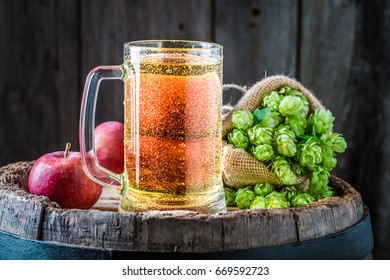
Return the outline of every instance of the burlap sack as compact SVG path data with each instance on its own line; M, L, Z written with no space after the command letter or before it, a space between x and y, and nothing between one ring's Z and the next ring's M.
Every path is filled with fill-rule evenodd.
M223 150L223 175L225 184L229 186L238 188L247 185L254 185L258 183L266 182L282 186L282 182L275 176L271 172L270 168L263 163L257 160L249 153L242 149L236 148L232 145L224 141ZM260 106L264 96L272 91L279 91L283 86L288 86L301 92L308 100L310 107L310 114L316 110L323 108L321 102L307 89L300 83L293 79L282 75L277 75L265 78L254 85L248 90L234 107L232 111L224 117L222 131L223 139L227 141L227 135L232 129L232 112L242 109L252 112ZM303 182L308 176L307 175L298 177L297 184Z

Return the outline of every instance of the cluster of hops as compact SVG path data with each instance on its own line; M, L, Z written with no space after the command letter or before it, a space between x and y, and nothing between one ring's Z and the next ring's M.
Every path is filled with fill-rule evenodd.
M232 207L237 207L241 209L266 209L277 208L300 207L315 201L315 198L311 195L303 190L300 186L292 186L290 185L278 187L269 183L260 183L253 186L248 186L240 188L238 190L228 187L224 187L227 206Z
M241 110L232 113L232 123L233 129L228 135L228 141L236 147L244 149L253 155L257 160L266 164L273 174L285 185L297 185L297 176L310 175L309 184L307 194L317 200L332 196L332 191L329 185L329 172L337 165L336 154L344 152L348 144L341 134L332 132L334 117L328 109L318 109L311 113L307 98L300 92L289 87L284 87L277 91L273 91L264 96L261 106L252 112Z

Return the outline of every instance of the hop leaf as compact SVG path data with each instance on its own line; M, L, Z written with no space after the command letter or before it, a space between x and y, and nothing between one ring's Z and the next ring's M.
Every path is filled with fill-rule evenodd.
M333 127L333 122L335 118L333 116L331 112L327 109L319 109L321 110L317 110L309 117L308 121L308 125L310 132L314 135L321 136L319 135L325 134L331 131Z
M232 188L224 187L225 198L226 202L226 206L236 206L235 202L236 192L237 191Z
M243 209L249 209L250 206L255 198L255 195L251 187L244 187L237 190L236 195L235 202L238 208Z
M279 156L276 156L272 161L271 166L271 170L274 176L278 177L281 181L283 184L290 185L296 184L297 178L297 177L292 171L290 167L290 166L286 160Z
M255 158L260 161L265 162L270 160L275 156L274 151L272 146L268 144L260 144L262 145L253 146L251 151Z
M244 110L240 110L232 113L232 124L233 128L236 128L242 130L246 130L253 126L254 122L254 118L252 113Z
M267 208L266 201L266 199L262 196L257 196L254 200L250 206L250 209L263 209Z
M302 100L300 97L296 96L286 95L282 100L279 106L279 111L282 116L300 116L302 110L304 110L304 105Z
M284 195L287 200L289 201L295 196L298 194L298 191L296 187L294 186L285 186L281 188L280 193Z
M259 125L255 125L247 131L250 142L255 145L267 144L272 145L273 141L273 129L268 127L262 127Z
M313 202L315 201L314 197L307 193L300 193L298 194L292 198L290 202L292 207L300 207Z
M279 192L275 191L272 192L265 197L266 203L266 207L270 209L273 208L286 208L290 207L290 203L287 200L284 195Z
M271 127L271 128L275 127L279 125L282 119L282 117L277 111L273 111L271 107L265 107L267 108L260 109L256 109L253 113L255 119L261 127Z
M254 186L254 192L256 196L265 196L269 194L273 191L274 191L274 186L272 184L268 183L259 183Z
M282 127L276 130L274 134L275 141L277 150L279 154L289 157L293 157L296 153L297 151L295 136L294 132L290 130L289 126L282 126Z
M239 129L233 129L233 131L228 134L228 139L231 144L238 148L242 148L247 149L245 148L249 147L249 139L246 134L246 133Z

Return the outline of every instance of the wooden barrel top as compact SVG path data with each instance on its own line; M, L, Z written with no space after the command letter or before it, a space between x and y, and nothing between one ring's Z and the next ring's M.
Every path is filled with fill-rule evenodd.
M302 207L281 209L259 209L230 211L221 214L211 215L188 211L155 211L135 213L118 213L116 209L119 197L106 190L96 205L91 210L63 209L46 197L35 196L27 192L27 181L32 162L18 162L0 168L0 231L30 239L53 243L142 252L178 252L191 253L214 252L251 249L298 243L330 235L344 230L354 225L363 217L365 208L359 193L346 182L334 176L330 176L330 185L337 192L335 196Z

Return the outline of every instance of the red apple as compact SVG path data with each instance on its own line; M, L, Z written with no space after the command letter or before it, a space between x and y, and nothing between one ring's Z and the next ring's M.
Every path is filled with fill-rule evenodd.
M98 163L103 167L113 172L118 174L122 174L124 170L124 126L122 123L115 121L109 121L99 124L95 129L95 146Z
M35 162L30 172L28 182L29 192L33 194L46 196L51 200L58 203L63 208L70 208L89 209L97 202L102 192L102 187L87 177L82 168L81 156L79 152L69 152L70 144L67 144L67 148L65 152L61 151L49 153L42 156Z

